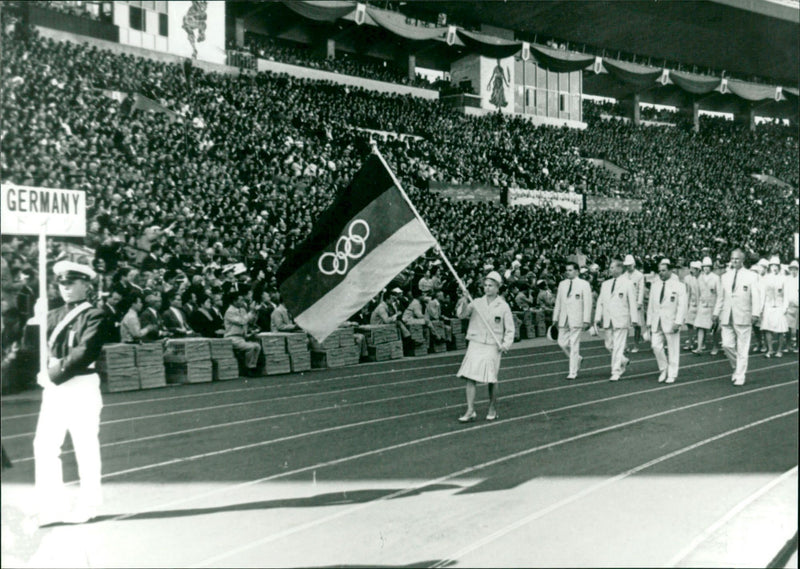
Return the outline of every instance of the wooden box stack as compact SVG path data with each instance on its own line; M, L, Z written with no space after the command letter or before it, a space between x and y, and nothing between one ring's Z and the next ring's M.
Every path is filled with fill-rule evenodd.
M534 310L533 313L534 323L537 337L545 337L547 332L546 331L546 320L544 310Z
M261 344L262 350L264 357L264 371L266 375L275 375L289 373L291 370L291 364L289 356L287 352L285 334L268 332L258 334L258 338Z
M309 350L309 339L305 332L276 332L269 334L272 336L282 336L285 344L285 352L288 356L290 365L290 372L306 371L311 369L311 358Z
M173 384L188 383L198 383L211 382L213 378L213 369L209 341L205 338L183 338L167 340L164 358L167 383Z
M531 339L536 337L536 332L534 323L533 312L530 310L524 310L521 314L522 318L521 337L523 339Z
M431 324L432 328L430 336L431 339L430 348L431 353L441 353L447 351L447 341L445 335L445 324L441 321L433 321Z
M140 388L144 389L164 387L167 383L166 380L164 360L164 351L163 346L160 342L135 345L135 356L136 366L139 374Z
M448 348L452 350L460 350L466 348L466 335L462 325L462 320L455 318L445 319L446 324L450 327L451 331L450 334L450 338L448 341Z
M223 381L237 379L239 376L238 363L235 357L231 340L228 338L214 338L208 340L210 350L212 365L212 377L213 381Z
M131 344L107 344L102 347L101 355L97 363L97 368L102 369L107 378L103 385L103 390L107 392L117 392L135 390L140 389L140 381L135 359L135 346Z
M367 325L356 328L358 332L364 334L368 352L367 359L370 361L385 361L393 359L403 358L402 342L399 338L398 330L396 324L388 324L386 325Z
M360 355L355 344L354 331L352 327L341 327L334 331L321 343L311 337L311 364L313 368L328 368L341 367L358 363Z
M425 343L426 338L425 331L425 327L421 324L411 324L407 326L409 330L410 334L410 339L416 344L421 344Z

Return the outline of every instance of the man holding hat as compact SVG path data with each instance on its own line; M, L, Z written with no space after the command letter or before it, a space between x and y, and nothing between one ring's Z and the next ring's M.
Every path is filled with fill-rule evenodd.
M595 322L598 328L602 328L605 332L605 347L611 354L611 374L610 381L618 381L630 360L623 355L630 325L638 323L638 312L636 302L636 292L630 280L622 277L624 269L621 259L612 259L610 269L612 278L607 280L602 283L595 313Z
M624 257L623 265L625 269L623 276L629 280L632 284L636 293L636 300L638 315L637 321L641 324L634 324L634 332L633 345L631 352L635 353L639 351L638 344L641 339L641 325L644 321L644 274L636 269L636 263L634 258L630 253Z
M687 306L686 287L671 270L671 261L664 257L658 264L658 277L652 282L647 310L647 324L650 328L651 336L651 343L660 371L658 382L674 383L678 375L680 352L680 330L685 321ZM667 354L664 353L666 344Z
M99 438L100 413L103 405L100 389L100 379L94 367L104 342L113 331L102 311L94 307L86 300L96 274L91 267L66 260L56 262L53 268L64 305L49 312L47 316L48 348L48 368L39 372L36 380L43 387L41 408L33 444L35 463L35 487L39 508L38 524L43 525L60 522L83 523L94 517L102 501L101 484L101 460ZM62 477L61 448L68 430L75 450L80 480L79 496L74 508L67 508Z
M559 326L558 344L569 360L569 371L566 379L571 380L576 379L582 358L580 354L580 333L589 329L591 325L592 295L590 284L586 280L578 278L579 268L576 262L571 261L566 263L566 279L562 280L558 287L553 315L553 323Z
M689 265L689 273L683 277L683 281L686 287L687 293L687 303L688 305L686 317L686 324L690 331L684 344L684 350L692 350L694 347L694 342L696 334L694 324L698 311L699 293L698 276L701 271L702 266L700 261L691 261Z
M718 296L713 315L720 322L722 335L722 347L734 371L732 379L735 386L744 386L748 363L750 342L753 325L758 323L762 307L762 301L758 275L752 271L743 268L744 252L737 248L731 254L731 269L721 276L721 292Z
M712 347L711 355L717 355L717 344L712 330L714 322L713 317L714 306L716 305L717 297L721 292L721 281L719 275L713 271L713 260L706 255L701 262L702 271L697 279L699 298L694 324L697 331L697 344L693 353L700 354L704 352L705 336L709 334L709 341Z
M497 420L497 386L501 355L509 349L514 341L515 327L512 313L509 306L499 293L503 280L498 272L490 271L484 279L484 296L474 300L468 304L459 304L457 318L470 318L467 334L468 348L457 375L466 380L466 391L467 409L464 415L458 419L461 423L473 422L477 418L474 406L476 383L487 383L490 401L486 421Z

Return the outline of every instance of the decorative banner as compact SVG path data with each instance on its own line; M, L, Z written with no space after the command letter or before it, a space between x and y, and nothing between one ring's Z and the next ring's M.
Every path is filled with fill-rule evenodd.
M502 195L499 188L486 184L452 184L445 182L431 181L429 187L430 191L438 194L442 197L448 198L454 201L489 202L501 202Z
M593 195L587 195L585 202L586 212L601 211L641 212L642 208L642 200L608 197Z
M602 61L602 57L597 57L596 56L593 64L593 69L595 74L599 74L601 73L603 68Z
M366 5L362 3L358 3L357 6L354 18L356 24L361 25L365 22L366 14Z
M536 190L531 190L516 188L510 188L508 191L508 206L523 206L530 205L579 212L583 209L584 198L583 194L567 192Z
M530 43L528 42L523 42L522 45L521 53L521 57L523 61L527 61L530 59L531 55Z
M451 46L455 43L457 28L456 30L456 26L450 25L448 28L446 38L446 43Z

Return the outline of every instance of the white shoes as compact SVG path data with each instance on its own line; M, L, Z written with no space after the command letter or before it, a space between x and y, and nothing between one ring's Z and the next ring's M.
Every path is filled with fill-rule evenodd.
M625 373L627 368L627 366L630 362L630 358L623 357L620 375Z
M665 370L660 373L658 380L659 383L662 383L666 381L667 377L667 371Z
M676 378L674 377L670 377L665 380L665 383L669 384L673 384L676 380Z
M609 381L615 382L619 380L621 378L618 376L611 376L609 379Z
M738 378L733 381L733 385L736 386L743 386L745 383L745 379L743 378Z

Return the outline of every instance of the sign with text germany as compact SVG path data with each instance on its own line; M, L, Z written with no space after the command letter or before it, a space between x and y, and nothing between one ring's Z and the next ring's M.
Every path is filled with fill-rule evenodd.
M84 191L24 186L2 183L2 216L0 220L3 234L32 235L45 234L55 236L86 236L86 197Z

